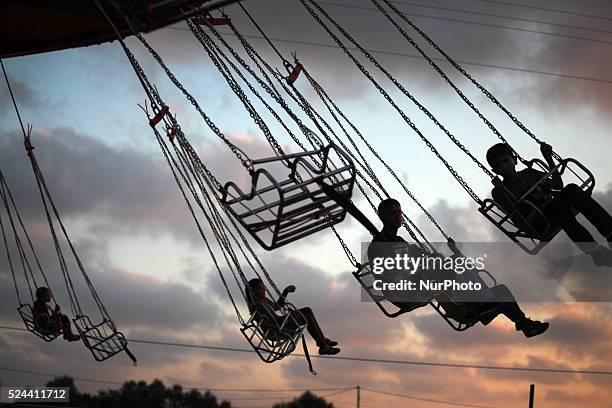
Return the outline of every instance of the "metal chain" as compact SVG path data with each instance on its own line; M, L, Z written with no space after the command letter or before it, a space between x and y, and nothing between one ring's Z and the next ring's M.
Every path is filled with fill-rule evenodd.
M367 169L338 136L327 122L318 113L301 93L292 85L291 87L294 92L302 103L300 105L305 112L310 112L311 120L315 121L318 119L336 139L344 150L346 152L350 155L353 160L363 168L365 173L369 174ZM404 221L403 224L406 229L411 236L421 247L425 249L421 241L411 229L416 229L427 244L429 244L428 240L412 221L403 214ZM359 170L356 170L357 176L361 178L376 195L381 200L383 199L381 195L365 177ZM370 175L370 176L387 197L388 194L378 179ZM357 181L356 184L366 198L367 194ZM368 201L375 213L376 211L376 207L368 198ZM324 134L326 138L329 142L332 142L331 138L325 132Z
M285 84L284 78L274 71L268 63L264 60L230 21L230 27L243 46L246 52L264 74L267 72L258 64L258 59L274 77L284 90L293 100L309 117L321 131L328 141L333 142L318 123L320 120L341 145L343 149L349 153L354 161L356 161L375 182L388 197L388 195L379 180L373 177L373 171L369 170L350 151L329 125L314 109L302 94L292 85L290 90ZM225 41L217 32L213 29L218 39L223 42L233 55L250 73L267 92L271 96L287 111L300 127L303 126L301 121L297 117L288 107L278 93L272 93L266 85L248 66L242 59ZM428 242L425 236L412 221L404 215L404 226L412 238L425 250L429 251L434 248L426 248L417 236L412 229L416 229L424 241ZM359 170L356 175L361 178L375 194L382 201L382 197L363 175ZM369 198L364 189L359 182L355 182L357 186L367 200L371 207L376 213L376 208ZM308 136L308 133L303 132L314 148L318 148ZM346 254L353 265L355 256ZM347 246L341 244L344 250L350 252ZM306 151L305 147L298 142L299 146ZM334 228L333 228L335 235L340 236ZM283 57L282 59L284 64L288 63ZM365 163L368 162L361 156Z
M0 227L2 234L6 252L9 268L11 271L16 293L20 306L23 305L20 295L17 282L15 271L10 253L10 249L5 231L4 224L0 215ZM0 194L4 202L8 214L10 208L8 207L4 191L4 183L0 187ZM27 280L27 274L26 277ZM29 281L28 284L29 287Z
M517 118L490 92L479 83L453 59L440 48L429 36L410 21L403 13L387 0L383 0L398 16L408 24L424 39L433 47L456 69L473 84L492 102L508 116L517 126L537 143L541 145L543 142L533 133ZM554 156L557 160L561 160L561 158L558 154L553 152ZM496 134L504 143L508 142L498 134ZM526 161L521 158L522 163Z
M365 144L369 150L378 160L400 185L407 194L420 209L447 240L451 237L445 232L435 219L407 187L397 174L372 146L359 130L346 116L335 103L320 84L313 78L304 66L302 72L303 72L311 85L330 112L336 117L331 108L332 107L349 125L352 129ZM365 161L356 144L352 139L346 130L345 133L351 142L354 148L359 152L360 156ZM372 177L382 189L382 184L378 179L372 170ZM389 195L385 192L388 198Z
M203 180L211 191L214 193L215 189L210 178L206 172L206 169L196 152L193 149L180 128L176 135L182 154L175 146L175 150L178 157L188 157L191 162L186 164L199 187L201 191L206 191L202 181ZM239 235L242 242L255 260L258 266L259 266L271 287L276 291L278 297L281 293L276 284L270 276L257 255L225 206L223 205L219 196L214 194L217 201L234 228ZM260 277L259 273L255 269L239 244L237 245L250 266L254 270L258 277ZM229 228L225 227L236 243L237 240ZM241 273L241 277L246 284L246 277ZM192 193L197 197L197 193L193 189ZM217 219L221 220L220 215L216 214ZM188 178L183 177L184 181L187 182ZM239 268L239 273L243 272Z
M183 94L199 113L209 127L229 148L236 157L240 160L242 164L247 170L251 171L254 169L251 161L245 153L230 141L210 118L201 108L196 100L183 86L165 64L161 57L159 55L146 41L142 35L137 33L136 36L162 68L170 80ZM144 77L144 70L142 74Z
M284 151L276 139L272 134L263 119L257 112L244 92L233 77L224 61L225 60L230 64L233 69L249 87L249 88L276 118L282 123L282 121L276 113L254 88L246 80L242 74L223 52L201 28L188 21L189 26L193 34L199 41L206 51L216 67L222 75L232 90L243 104L251 117L263 133L277 156L285 156Z
M287 113L293 114L274 86L263 81L252 69L223 38L218 31L211 27L212 34L217 38L239 63L258 83ZM294 142L304 150L306 149L298 138L288 127L276 112L265 100L261 95L250 83L244 76L240 70L229 59L225 54L221 54L225 59L233 68L243 81L265 106L280 124L282 125ZM272 80L267 77L270 82ZM265 76L267 74L263 71Z
M43 194L43 189L46 197L70 250L79 270L83 277L98 308L98 309L104 320L108 320L112 322L112 320L93 285L79 257L60 216L59 212L52 198L43 175L39 167L33 151L30 151L29 154L33 167L35 167L35 172L41 195ZM82 315L82 311L67 268L66 269L71 287L74 292L78 315ZM59 248L59 242L56 238L52 220L50 226L52 230L56 244ZM45 210L48 211L46 206L45 202ZM48 217L50 221L49 213Z
M497 129L462 92L450 79L442 70L423 50L410 36L387 12L380 4L377 0L371 0L372 2L381 12L396 28L409 43L426 59L429 64L460 97L478 116L495 135L506 144L509 144L503 136ZM461 143L456 138L451 137L454 143L467 155L471 158L473 162L477 164L480 169L492 179L496 176L485 166ZM399 12L392 4L391 7ZM386 3L389 4L386 0L382 0ZM400 17L404 15L401 13Z
M9 199L16 216L18 222L22 232L25 237L31 252L34 258L37 267L39 272L43 279L46 287L50 287L47 277L43 269L39 258L35 250L30 236L26 228L22 218L18 210L14 199L11 191L8 187L7 183L0 171L0 175L6 188L7 195ZM51 297L54 303L57 303L54 295L52 291ZM28 266L32 275L34 274L29 266Z
M69 297L71 308L73 315L78 316L82 314L74 286L61 248L53 222L47 201L41 181L42 174L33 155L33 150L29 154L32 167L45 212L57 256Z
M236 28L233 24L230 23L230 27L251 59L255 62L259 69L263 71L263 68L259 65L258 60L276 80L287 94L291 96L294 101L299 104L295 97L288 88L283 77L270 66L257 52L241 33ZM296 116L294 112L288 107L280 95L280 93L277 98L270 94L283 108L295 122L311 145L315 148L320 148L321 144L317 136L307 127L303 123L300 118Z
M218 263L207 238L190 202L187 197L179 178L175 171L176 163L169 150L165 142L155 127L152 127L159 145L175 180L176 184L180 191L184 199L189 211L208 250L210 256L213 261L232 304L235 310L237 316L241 324L245 323L236 304ZM181 173L184 181L186 177ZM208 214L205 213L205 215L208 221ZM196 202L199 202L196 197Z
M32 283L35 288L38 288L39 286L26 255L18 233L15 224L12 212L9 206L8 196L9 192L8 187L4 179L1 170L0 173L0 195L2 199L13 234L14 241L19 255L19 258L32 300L34 300L34 293L32 289ZM9 248L6 236L4 234L4 227L2 224L3 235L9 264L16 288L17 290L17 283ZM18 290L16 291L21 306L21 302ZM0 224L2 223L0 214ZM17 212L16 207L15 210Z
M418 102L402 85L385 70L371 54L360 45L336 22L317 4L311 0L299 0L313 17L360 70L373 84L388 102L393 106L403 119L417 134L426 145L445 166L447 169L470 196L476 202L480 205L482 201L469 185L438 151L433 145L422 133L411 120L392 99L388 93L382 88L365 68L352 54L348 49L330 29L306 2L307 1L314 5L336 28L366 56L371 63L372 63L392 81L396 87L414 102L425 115L449 136L450 134L425 107Z

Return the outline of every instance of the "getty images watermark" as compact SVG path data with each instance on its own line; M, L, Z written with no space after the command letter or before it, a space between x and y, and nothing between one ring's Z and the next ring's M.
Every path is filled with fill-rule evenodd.
M517 301L538 302L612 302L612 274L609 267L603 267L595 264L591 256L582 252L572 242L550 242L537 256L529 255L513 242L482 243L472 242L457 243L460 253L453 253L446 242L432 244L425 248L404 242L376 243L372 249L369 242L362 244L361 267L355 273L362 286L362 300L383 299L402 302L421 302L437 298L437 293L453 294L453 299L469 302L490 302L492 297L489 289L503 284L511 290Z
M487 254L476 257L451 256L445 257L441 255L436 256L422 255L414 257L405 253L384 257L374 257L371 263L372 274L380 276L380 279L374 279L373 286L374 290L389 291L397 290L402 291L434 291L441 290L464 291L479 291L483 289L483 282L477 280L463 279L454 279L451 274L462 275L466 272L486 269L485 261ZM395 279L387 280L385 275L392 274L400 277L407 274L413 277L417 275L419 279Z

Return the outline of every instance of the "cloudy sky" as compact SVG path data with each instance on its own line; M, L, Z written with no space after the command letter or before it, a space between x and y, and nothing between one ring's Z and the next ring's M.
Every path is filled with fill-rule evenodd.
M139 106L146 98L118 43L108 44L4 60L23 118L34 126L32 137L39 163L80 255L96 287L119 327L129 338L246 348L239 327L212 263ZM595 196L612 211L612 177L609 112L612 107L612 8L607 0L540 0L536 6L520 7L492 0L438 0L426 2L395 2L410 18L486 87L532 131L562 155L579 158L596 176ZM296 285L294 304L312 306L328 336L341 342L343 356L517 367L604 371L612 368L612 309L607 302L530 302L523 305L528 316L552 322L545 335L527 340L505 318L457 334L428 308L396 319L386 319L373 304L363 303L349 263L331 231L325 231L272 252L256 249L279 286ZM157 378L186 387L233 388L308 388L360 386L426 398L508 408L527 403L529 383L537 383L537 404L549 407L602 407L612 399L611 376L409 366L314 359L319 376L311 377L302 358L292 358L267 366L254 355L131 343L140 365L132 368L124 355L97 364L82 345L56 341L48 345L31 335L0 329L0 359L3 367L113 381ZM416 135L297 1L249 0L244 3L286 58L293 51L448 233L458 241L505 241L503 237L484 221L473 202ZM497 139L438 75L374 8L370 0L319 2L417 99L479 159ZM220 129L254 158L273 155L268 144L185 24L178 24L145 36ZM5 84L0 89L0 165L12 190L58 299L69 310L32 172L23 149L21 132ZM247 173L134 38L127 42L205 162L221 181L246 181ZM371 64L365 67L482 198L490 189L489 179ZM538 155L538 147L448 65L441 64L451 78L525 158ZM372 155L367 160L432 242L443 239ZM18 328L17 301L5 256L0 259L0 324ZM355 254L369 235L348 219L338 228ZM2 384L41 384L46 378L0 370ZM364 392L363 406L399 406L408 400ZM243 34L259 35L236 5L225 9ZM287 152L299 150L269 115L262 115ZM280 60L262 40L251 41L271 65L283 69ZM525 266L538 260L518 252L511 260ZM266 400L235 400L236 406L266 406ZM349 393L330 398L340 406L355 401ZM304 76L296 86L314 101ZM262 396L219 393L224 398L257 398ZM107 385L76 382L91 392ZM414 401L414 407L433 407L441 404ZM367 211L367 202L357 193L356 204ZM230 44L240 49L230 34L226 37Z

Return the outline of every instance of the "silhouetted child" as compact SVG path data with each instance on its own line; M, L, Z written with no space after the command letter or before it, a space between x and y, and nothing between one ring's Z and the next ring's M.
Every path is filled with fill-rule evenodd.
M492 191L492 197L508 215L517 212L521 215L511 217L519 229L527 231L533 229L544 235L549 223L558 224L582 251L590 255L596 265L612 266L612 252L598 244L586 228L577 221L573 209L582 213L589 221L607 240L612 248L612 218L608 212L587 193L574 183L564 187L559 173L555 172L537 188L532 191L526 199L544 213L545 220L536 209L525 203L517 205L516 201L541 180L545 173L531 168L516 171L517 158L509 145L500 143L491 147L487 152L487 160L494 172L503 178L502 182L497 181ZM554 165L551 146L543 143L540 150L549 167L553 169Z
M526 317L524 313L516 302L510 290L504 285L499 284L489 289L494 301L480 302L458 302L454 303L441 301L440 303L449 317L459 321L472 320L478 320L484 325L488 324L499 315L503 314L514 323L517 331L522 331L526 337L532 337L541 334L547 330L549 323L532 320ZM367 253L369 260L373 262L375 258L393 258L397 255L407 254L411 257L416 258L426 255L418 245L408 243L401 237L397 233L402 224L402 212L400 204L397 200L390 198L381 202L378 207L378 215L383 224L382 230L373 239L368 248ZM401 309L413 310L428 304L428 302L408 302L390 301Z
M257 311L264 316L269 316L277 320L277 324L281 324L286 317L280 316L275 313L285 305L285 299L288 294L295 292L296 287L292 285L285 288L277 302L274 302L266 297L266 287L262 280L258 278L254 278L249 281L246 290L248 307L250 312L253 313ZM319 354L324 355L334 355L339 353L340 349L335 347L338 343L325 337L317 321L311 308L307 307L291 311L293 319L288 320L289 324L296 322L301 325L306 323L308 331L315 341L319 349ZM297 327L288 327L289 330L293 330Z
M58 334L63 333L63 338L66 340L71 342L80 340L80 336L72 333L70 321L66 315L60 313L60 306L56 304L54 311L52 312L47 303L51 300L51 290L45 287L39 287L36 291L36 300L33 306L33 320L37 330L44 334Z

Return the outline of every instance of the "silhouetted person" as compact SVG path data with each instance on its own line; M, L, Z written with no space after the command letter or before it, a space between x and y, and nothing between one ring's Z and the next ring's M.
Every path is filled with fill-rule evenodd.
M261 314L276 319L277 323L281 324L285 318L275 313L285 305L286 296L290 293L295 292L295 286L291 285L286 287L278 300L274 302L266 297L266 287L262 280L258 278L254 278L249 281L246 290L248 307L251 314L257 311ZM338 343L325 337L311 308L305 307L291 312L293 319L288 320L292 324L295 320L300 325L305 324L308 331L315 341L319 349L319 354L324 355L334 355L339 353L340 349L335 347ZM288 327L289 330L293 330L297 327Z
M57 303L54 310L52 313L47 303L51 300L51 290L45 287L39 287L36 291L36 300L33 306L33 321L36 329L43 334L52 334L56 335L62 333L64 339L70 342L80 340L80 336L72 333L70 321L68 317L60 312L60 307Z
M508 215L516 211L521 215L510 217L520 229L527 231L534 229L544 235L549 223L558 224L582 251L590 255L596 266L612 266L612 251L599 245L587 229L576 220L573 209L583 214L589 221L607 240L609 245L612 245L612 218L608 212L587 193L574 183L564 187L559 173L555 172L525 198L542 211L546 218L545 221L537 210L525 203L516 205L516 201L541 180L546 174L530 167L516 172L517 158L509 145L502 142L491 147L487 152L487 161L495 173L502 177L503 181L492 189L492 197ZM555 166L552 156L552 146L542 143L540 150L550 169Z
M526 337L532 337L543 333L550 325L545 322L535 321L527 318L516 302L510 290L504 285L499 284L489 289L495 301L489 302L459 302L453 303L441 301L440 303L449 317L459 321L474 320L480 321L483 325L487 325L499 315L503 314L514 323L517 331L522 331ZM371 262L376 258L392 258L399 254L407 254L411 257L416 258L423 256L436 256L425 254L418 245L408 243L401 237L397 233L402 224L402 212L400 204L397 200L390 198L381 202L378 207L378 215L383 224L383 228L373 239L368 248L368 257ZM390 302L402 309L413 309L427 305L429 301L415 302L401 302L393 300Z

